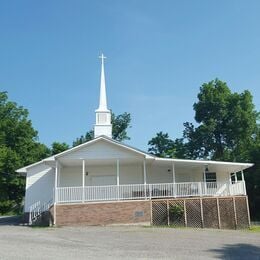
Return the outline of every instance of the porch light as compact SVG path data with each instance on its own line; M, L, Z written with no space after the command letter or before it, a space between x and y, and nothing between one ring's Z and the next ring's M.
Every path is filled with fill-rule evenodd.
M205 172L209 172L209 170L208 165L205 165Z
M88 172L86 171L85 175L88 176Z

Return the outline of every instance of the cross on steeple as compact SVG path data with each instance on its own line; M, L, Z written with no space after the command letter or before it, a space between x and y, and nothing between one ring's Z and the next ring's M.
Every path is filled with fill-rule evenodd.
M104 56L103 53L98 57L101 59L102 63L104 63L104 59L108 58Z

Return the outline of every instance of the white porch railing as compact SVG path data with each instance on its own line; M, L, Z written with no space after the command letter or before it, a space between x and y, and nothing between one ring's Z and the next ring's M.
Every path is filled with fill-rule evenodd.
M60 203L98 201L128 200L135 199L150 199L155 198L176 197L190 197L213 196L221 196L244 195L246 194L244 181L240 181L233 184L229 183L211 182L195 182L173 183L144 184L115 185L103 186L95 186L75 187L58 187L56 191L56 203Z
M49 210L49 208L53 205L53 201L52 199L47 202L41 203L41 201L38 201L33 204L29 207L29 225L31 225L37 222L37 220L41 217L42 213Z
M95 186L75 187L58 187L56 193L56 203L69 203L78 202L101 201L132 200L130 199L146 199L170 197L189 197L212 196L223 196L246 195L244 181L240 181L233 184L229 183L211 182L196 182L174 183L146 184L115 185L103 186Z

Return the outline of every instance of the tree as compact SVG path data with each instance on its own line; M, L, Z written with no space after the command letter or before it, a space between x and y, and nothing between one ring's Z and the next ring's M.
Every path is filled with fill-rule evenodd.
M184 125L185 129L183 134L188 156L193 159L200 158L204 158L216 160L233 161L249 161L255 163L254 167L245 171L245 176L250 207L251 212L254 218L260 219L260 162L259 158L260 154L260 129L258 124L259 114L255 109L252 96L250 92L246 90L240 94L231 92L226 83L216 79L216 80L203 84L198 95L198 102L194 103L195 119L198 125L196 128L192 123L186 122Z
M172 152L174 143L173 140L170 139L168 133L163 133L161 130L160 132L156 134L156 136L151 139L148 143L148 144L150 147L148 148L148 152L155 155L159 157L173 157L171 156Z
M249 156L247 147L254 143L254 139L257 129L257 122L258 114L255 110L251 94L247 90L240 94L231 92L226 83L216 79L216 80L203 84L198 95L198 102L194 104L195 115L195 119L198 124L199 125L195 128L193 124L186 122L185 124L184 137L188 144L191 157L202 158L206 158L218 160L228 160L235 161L247 158Z
M62 143L57 142L53 142L52 144L51 151L51 155L54 155L62 152L67 150L68 148L69 150L69 145L64 142Z
M25 178L17 174L15 170L26 165L33 163L45 157L49 151L45 145L39 143L38 140L37 131L32 127L32 123L28 118L28 111L14 102L8 101L8 96L6 92L0 92L0 192L0 214L7 212L21 203L24 195Z
M131 137L127 136L127 129L130 128L131 118L130 113L124 112L123 114L119 114L117 117L113 112L111 117L112 129L112 138L115 140L120 141L129 140L130 138ZM91 140L94 139L94 132L95 131L91 130L86 133L86 134L81 136L81 137L76 139L73 143L73 147Z
M151 139L148 143L149 149L148 147L148 152L155 155L159 157L178 158L186 158L186 156L187 150L182 138L180 139L176 139L174 140L170 139L168 133L163 133L162 131L158 133L157 132L156 136Z
M119 114L117 117L113 112L111 117L112 127L112 138L115 140L119 141L130 140L130 138L127 134L127 129L132 127L131 126L130 124L131 122L131 118L130 113L124 112L123 114Z

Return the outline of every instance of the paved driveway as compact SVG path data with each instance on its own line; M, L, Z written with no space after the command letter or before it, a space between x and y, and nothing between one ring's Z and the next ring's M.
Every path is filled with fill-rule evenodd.
M123 259L121 258L130 259L260 259L260 233L251 233L247 231L200 230L163 228L157 228L134 226L86 227L41 228L33 228L22 226L11 225L7 223L4 225L0 225L0 259Z

